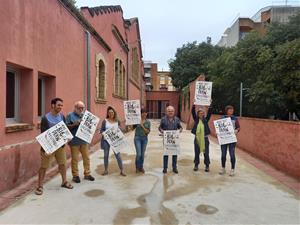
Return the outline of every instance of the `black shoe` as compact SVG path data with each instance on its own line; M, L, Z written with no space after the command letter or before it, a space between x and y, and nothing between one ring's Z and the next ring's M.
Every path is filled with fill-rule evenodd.
M163 172L164 174L167 173L167 169L163 169Z
M178 172L177 168L172 170L174 171L173 172L177 174L178 174Z
M193 170L196 171L198 171L198 166L195 166Z
M74 176L72 180L76 183L80 183L81 181L79 176Z
M206 166L205 168L205 172L209 172L210 170L209 171L209 166Z
M88 176L84 176L84 178L85 180L94 181L95 179L93 176L89 175Z

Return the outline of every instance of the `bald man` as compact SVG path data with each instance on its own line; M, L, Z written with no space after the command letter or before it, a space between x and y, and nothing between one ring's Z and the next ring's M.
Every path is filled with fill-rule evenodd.
M175 116L175 110L173 106L168 106L166 109L166 116L164 116L161 120L159 128L158 128L161 133L163 133L164 130L180 130L180 132L181 132L183 128L182 127L179 118ZM173 172L177 174L178 174L177 163L177 155L173 155L172 158L172 164ZM167 173L168 163L168 155L164 155L163 158L163 173Z
M83 140L75 136L76 133L80 124L82 117L84 113L85 107L84 103L80 101L76 101L74 105L74 111L68 114L66 119L66 123L67 125L74 137L69 143L71 150L71 166L73 179L72 180L76 183L80 183L81 181L79 176L78 163L78 158L79 152L81 153L83 161L84 173L84 179L91 181L95 180L93 176L91 176L90 168L89 149L89 144Z

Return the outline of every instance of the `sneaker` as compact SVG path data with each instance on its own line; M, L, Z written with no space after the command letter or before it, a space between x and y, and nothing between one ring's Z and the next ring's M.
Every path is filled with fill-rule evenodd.
M94 181L95 179L93 176L89 175L88 176L84 176L84 179L91 181Z
M122 171L121 170L120 175L125 177L127 175Z
M234 176L235 174L235 173L234 169L231 169L229 175L230 176Z
M102 174L102 176L104 176L108 175L108 171L106 169Z
M76 183L80 183L81 181L79 176L74 176L72 180L72 181Z
M224 175L226 172L225 168L221 168L219 173L220 175Z
M139 169L140 172L144 174L145 172L144 168Z
M173 168L173 172L177 174L178 174L178 171L176 167L174 170Z
M166 174L167 173L167 169L163 169L163 173Z
M196 171L198 171L198 166L195 166L193 170Z
M209 166L206 166L205 168L205 172L209 172L210 170L209 171Z

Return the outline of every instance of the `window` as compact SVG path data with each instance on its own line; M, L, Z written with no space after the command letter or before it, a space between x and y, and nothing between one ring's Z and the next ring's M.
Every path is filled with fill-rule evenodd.
M137 49L136 47L132 49L132 78L137 82L139 82L139 65L138 54Z
M115 62L115 77L114 90L114 94L120 97L126 98L126 72L125 67L120 59L116 59Z
M6 73L6 123L11 124L9 123L14 123L19 122L19 113L20 87L20 78L19 73L18 71L9 69Z
M38 80L38 117L40 117L45 114L45 82L46 84L45 78L41 77L39 77Z
M96 85L96 87L97 99L104 100L106 98L105 91L106 93L105 86L105 65L102 59L98 59L96 64L97 68Z

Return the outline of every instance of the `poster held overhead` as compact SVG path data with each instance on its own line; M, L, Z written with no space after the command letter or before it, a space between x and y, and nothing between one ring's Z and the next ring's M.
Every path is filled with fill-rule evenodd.
M197 81L195 87L195 95L194 104L196 105L209 106L211 103L212 85L212 82L201 81Z

